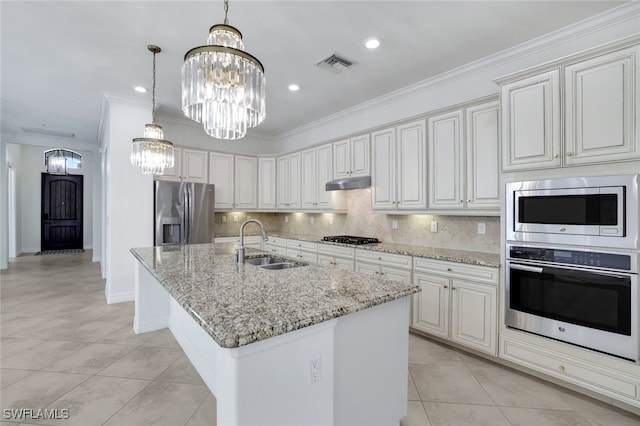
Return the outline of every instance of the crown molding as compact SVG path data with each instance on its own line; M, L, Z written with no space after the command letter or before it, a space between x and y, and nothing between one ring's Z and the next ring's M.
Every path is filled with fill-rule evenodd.
M37 136L18 134L3 134L2 137L3 142L14 144L36 146L50 148L61 148L98 153L100 148L97 144L85 141L62 139L54 137Z
M372 108L417 92L431 90L495 67L522 59L539 52L625 22L640 19L640 2L632 1L618 7L522 43L432 77L378 97L311 122L299 127L282 133L276 136L276 140L287 138L303 132L320 125L329 123L337 119Z

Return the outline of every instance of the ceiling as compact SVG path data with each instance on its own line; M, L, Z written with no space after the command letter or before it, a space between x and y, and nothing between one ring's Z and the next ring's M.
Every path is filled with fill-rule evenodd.
M249 132L255 136L274 139L283 133L381 95L407 86L626 3L618 1L265 1L230 0L228 22L243 33L246 50L264 63L267 80L267 119ZM180 76L184 53L193 47L205 44L209 27L223 21L223 1L21 1L1 1L1 69L2 135L24 135L23 127L74 133L74 140L96 144L102 94L151 103L152 56L145 46L156 43L164 50L157 56L157 115L182 118ZM321 69L314 65L335 52L359 63L338 75ZM370 36L375 36L383 42L377 50L367 50L362 43ZM301 85L299 92L290 92L287 88L290 83ZM140 94L132 89L139 85L147 87L148 93Z

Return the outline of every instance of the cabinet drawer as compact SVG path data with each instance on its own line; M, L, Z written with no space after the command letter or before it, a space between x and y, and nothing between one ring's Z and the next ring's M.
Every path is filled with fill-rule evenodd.
M497 285L499 281L499 269L495 268L476 265L472 265L461 263L436 260L426 258L414 257L413 266L415 271L442 273L452 277L458 277L468 279L474 282L482 282Z
M349 258L353 259L355 255L355 248L350 247L338 246L326 244L318 244L318 254L326 254L332 256L336 256Z
M252 246L256 245L260 246L262 241L262 236L245 236L244 241L245 246ZM214 240L215 243L225 243L234 242L239 245L240 241L240 236L236 237L216 237Z
M543 349L537 346L501 338L500 357L576 384L590 389L599 393L616 394L611 396L617 398L622 396L636 400L639 398L639 377L634 377L611 370L592 363L583 362L578 359L559 353Z
M287 244L287 248L292 248L294 249L307 251L315 253L317 252L317 243L305 241L288 239L286 242Z
M316 253L312 253L304 251L298 249L288 248L286 250L286 256L291 257L297 259L315 263L318 261Z
M263 250L272 253L282 255L286 255L286 248L283 246L276 245L265 241Z
M279 246L282 247L286 247L287 243L287 239L280 237L267 236L269 237L268 242L266 242L266 244Z
M411 269L412 265L412 256L394 254L376 251L364 249L356 249L356 260L379 264L381 265L390 266L398 268L402 268Z

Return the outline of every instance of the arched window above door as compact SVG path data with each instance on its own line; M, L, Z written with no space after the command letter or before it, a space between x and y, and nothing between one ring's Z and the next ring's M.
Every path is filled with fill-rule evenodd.
M46 167L47 173L52 174L67 174L67 170L71 168L77 169L81 168L82 158L81 154L71 150L57 148L44 151L44 164Z

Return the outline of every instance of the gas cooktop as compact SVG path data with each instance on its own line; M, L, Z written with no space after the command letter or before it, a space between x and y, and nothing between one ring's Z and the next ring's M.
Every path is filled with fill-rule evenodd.
M377 238L372 238L362 237L343 235L338 236L327 236L323 237L323 241L335 242L338 243L359 245L366 244L375 244L380 242Z

